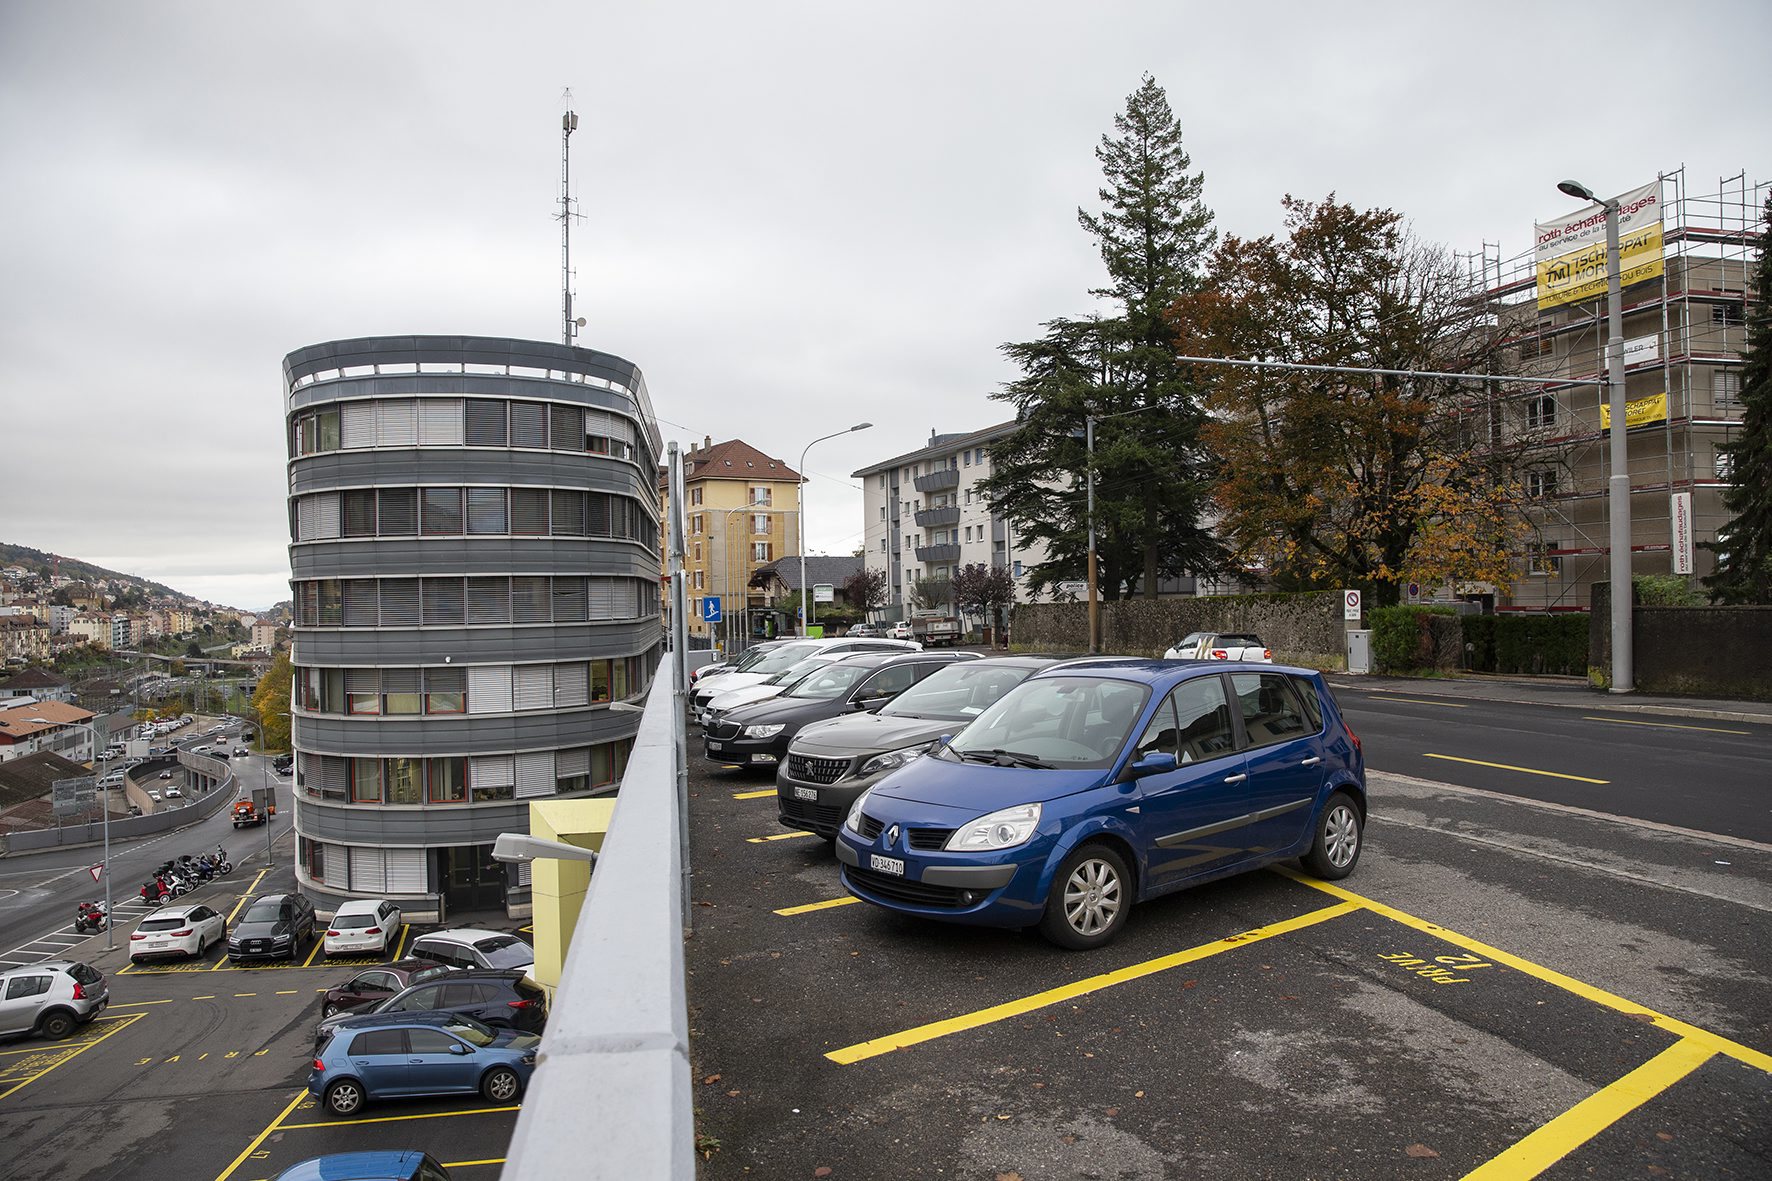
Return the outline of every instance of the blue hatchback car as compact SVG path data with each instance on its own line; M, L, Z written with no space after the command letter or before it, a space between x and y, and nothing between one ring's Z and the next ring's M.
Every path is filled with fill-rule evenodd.
M307 1089L336 1116L356 1115L367 1101L396 1097L477 1093L493 1104L515 1103L533 1073L540 1036L508 1030L496 1030L464 1014L448 1012L374 1013L352 1018L338 1026L313 1062Z
M1038 929L1061 947L1102 947L1119 932L1131 903L1294 857L1321 879L1343 879L1358 863L1367 808L1362 749L1318 672L1275 665L1211 661L1106 660L1057 666L1027 679L972 721L942 748L881 780L853 804L835 845L844 885L857 898L895 911L958 923Z

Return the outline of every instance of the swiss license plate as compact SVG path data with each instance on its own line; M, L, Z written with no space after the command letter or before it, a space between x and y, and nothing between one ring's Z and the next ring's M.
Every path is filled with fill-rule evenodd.
M903 859L892 858L877 854L870 854L869 866L871 870L903 877L905 870L905 863Z
M812 788L797 786L794 789L794 795L796 799L816 802L819 798L819 794L817 790Z

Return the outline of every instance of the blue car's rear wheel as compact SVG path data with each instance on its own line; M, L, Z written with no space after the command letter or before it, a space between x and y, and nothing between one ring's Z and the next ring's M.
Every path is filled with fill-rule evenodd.
M354 1114L363 1106L364 1094L362 1088L355 1080L345 1079L332 1084L324 1091L324 1105L335 1115L346 1116Z
M1363 843L1363 818L1355 801L1346 792L1338 792L1330 798L1318 820L1311 849L1303 858L1304 867L1316 877L1325 880L1337 880L1347 877L1357 864Z
M1043 936L1059 946L1079 950L1100 947L1111 941L1123 924L1132 899L1132 883L1124 860L1115 850L1104 844L1088 844L1070 853L1054 878L1039 927Z

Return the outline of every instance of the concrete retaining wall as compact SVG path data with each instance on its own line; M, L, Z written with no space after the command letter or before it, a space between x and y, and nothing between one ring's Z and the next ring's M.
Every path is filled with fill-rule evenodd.
M231 773L224 772L227 776L190 805L109 822L110 838L113 842L177 830L207 819L236 798L238 785ZM8 835L6 849L9 855L102 843L105 835L103 822L94 822L33 831L15 831ZM128 799L132 782L126 779L125 792Z

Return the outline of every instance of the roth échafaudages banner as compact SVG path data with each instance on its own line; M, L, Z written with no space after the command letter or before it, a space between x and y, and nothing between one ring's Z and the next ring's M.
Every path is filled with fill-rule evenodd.
M1605 295L1608 281L1605 213L1603 205L1593 202L1567 217L1535 225L1536 294L1538 308L1543 309ZM1619 196L1619 245L1621 261L1621 288L1663 275L1663 233L1659 180Z

